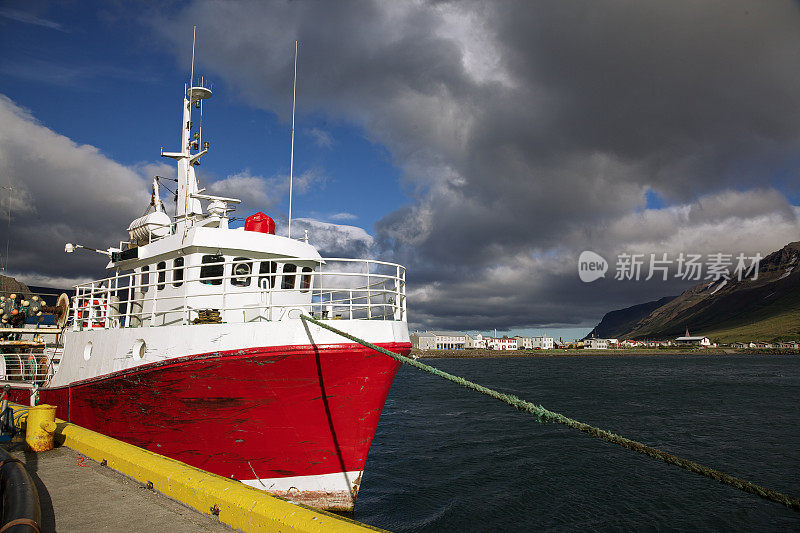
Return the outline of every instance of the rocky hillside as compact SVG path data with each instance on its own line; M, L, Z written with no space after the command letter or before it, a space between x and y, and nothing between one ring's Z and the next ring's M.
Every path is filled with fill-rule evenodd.
M586 337L605 338L618 338L622 337L635 328L639 322L646 318L650 313L664 305L675 298L675 295L646 303L636 305L626 308L609 312L603 317L601 321Z
M668 299L634 324L629 321L617 329L608 328L620 338L644 339L666 339L679 336L689 329L691 334L708 336L717 342L795 340L800 339L800 242L794 242L762 259L760 263L758 279L728 280L708 281L694 286L677 297ZM602 326L608 316L628 310L620 310L607 314L598 326ZM651 305L657 301L628 309Z
M26 294L30 292L30 289L23 283L19 282L15 279L11 277L0 275L0 295L6 295L10 293L17 293Z

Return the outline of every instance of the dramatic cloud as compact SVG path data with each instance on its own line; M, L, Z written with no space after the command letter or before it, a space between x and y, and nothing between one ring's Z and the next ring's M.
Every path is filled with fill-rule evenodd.
M41 124L30 113L0 94L0 243L1 265L6 266L5 248L8 239L10 251L6 273L32 285L63 287L101 277L106 260L92 253L80 251L68 255L63 253L65 242L71 242L101 248L128 238L125 229L132 220L142 215L148 203L147 193L152 176L174 177L174 166L164 163L142 163L126 167L106 157L95 147L78 144ZM302 236L307 229L314 244L328 257L368 257L374 253L374 238L361 228L306 219L294 219L293 236ZM268 178L252 175L246 170L211 184L209 188L213 193L239 197L245 204L245 211L268 208L288 192L288 176L276 176ZM299 194L306 192L312 184L324 183L326 177L317 171L308 171L294 178L294 191ZM279 220L279 234L285 229L286 220ZM338 219L348 219L347 213L340 213Z
M203 64L235 85L248 102L285 115L285 80L291 78L294 39L301 41L303 80L297 92L307 109L361 126L371 140L389 148L414 201L378 222L373 251L409 265L410 311L415 324L463 329L558 324L592 324L610 307L629 304L681 290L677 284L628 285L604 281L588 286L576 280L577 255L586 248L611 255L630 249L651 253L687 250L770 251L798 238L798 212L786 199L786 192L798 193L773 177L795 162L800 145L800 16L796 2L634 3L620 1L552 2L214 2L199 0L184 8L203 30L198 56ZM181 12L158 18L157 29L186 55L186 45L172 30ZM647 195L660 197L666 207L648 210Z
M292 221L293 225L292 232L294 237L302 236L306 230L309 232L310 242L319 250L323 257L346 258L368 258L374 254L374 239L363 229L358 227L328 223L306 218L299 218Z
M40 124L30 113L0 94L0 189L0 210L3 214L0 231L3 253L7 238L11 249L7 271L30 283L44 283L48 278L57 281L85 279L88 273L102 274L103 258L87 253L63 254L64 243L75 242L100 248L127 238L125 230L132 219L142 215L147 203L147 181L137 170L150 171L156 167L146 166L128 168L109 159L93 146L80 145ZM6 221L10 204L11 222Z
M223 179L211 183L208 188L210 192L219 195L238 198L243 201L243 207L238 211L245 212L249 210L268 210L275 206L289 191L289 175L278 175L267 178L260 176L253 176L247 168L240 172ZM326 179L325 175L318 170L312 169L293 177L293 194L303 195L314 185L324 186Z

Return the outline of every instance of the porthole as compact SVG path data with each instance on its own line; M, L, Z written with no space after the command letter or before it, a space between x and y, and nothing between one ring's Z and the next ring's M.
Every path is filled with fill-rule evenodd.
M134 344L132 348L132 355L134 359L142 359L146 351L146 342L142 339L138 339Z
M85 347L83 355L85 360L88 361L91 357L92 353L93 345L91 341L88 341Z

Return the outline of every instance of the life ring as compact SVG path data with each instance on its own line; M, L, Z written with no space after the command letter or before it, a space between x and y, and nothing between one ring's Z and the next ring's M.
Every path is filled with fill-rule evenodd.
M79 305L78 314L78 318L82 328L94 327L95 328L104 328L108 311L107 302L96 299L90 300L84 300L82 304Z

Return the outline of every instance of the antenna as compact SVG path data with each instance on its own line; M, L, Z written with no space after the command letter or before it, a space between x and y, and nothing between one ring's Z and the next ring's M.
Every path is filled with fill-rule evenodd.
M189 99L191 103L193 93L192 89L193 87L193 79L194 61L195 53L196 31L196 24L193 28L193 34L192 55L190 71L190 95Z
M295 113L296 91L297 65L298 41L296 40L294 67L293 97L292 114L291 146L290 159L290 180L289 203L288 228L288 237L291 238L292 203L293 181L293 155L294 145L295 123Z
M192 54L190 72L189 102L188 111L188 123L183 125L184 128L190 128L192 107L191 103L193 94L193 76L196 38L196 24L193 28L193 33ZM187 192L184 199L184 216L188 217L190 201L189 203L190 177L190 166L187 166L184 178L179 175L177 179L186 179L186 185L185 189ZM191 138L189 135L189 143L181 147L181 152L187 154L191 154ZM188 218L185 218L184 223L182 243L185 241L188 229ZM176 211L177 213L177 204Z
M199 130L199 139L198 146L201 147L203 146L202 139L203 114L203 109L202 105L203 99L198 100L200 112L200 122L198 130ZM204 75L201 79L201 86L205 88L204 81Z

